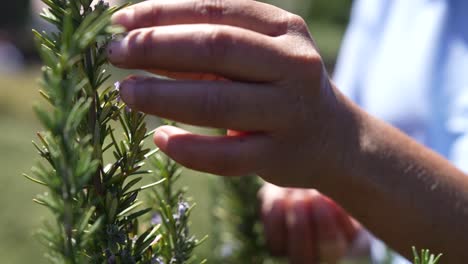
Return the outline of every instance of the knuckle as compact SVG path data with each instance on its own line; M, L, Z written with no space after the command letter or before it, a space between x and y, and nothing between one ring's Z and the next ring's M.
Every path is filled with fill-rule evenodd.
M135 30L131 31L127 37L128 41L127 45L128 45L129 54L127 59L132 59L141 61L141 58L146 58L151 55L153 46L152 33L150 30Z
M222 26L215 26L206 31L206 35L207 34L205 39L206 55L207 59L211 61L215 66L223 63L229 49L232 43L232 39L230 35L224 31Z
M221 20L221 19L224 15L226 11L226 5L224 1L225 0L202 0L198 1L195 1L195 11L201 16L207 18L209 22L215 22Z
M274 36L279 36L287 34L289 29L289 22L287 18L285 19L279 19L276 24L272 25L273 30L272 31L269 35Z
M307 45L300 45L294 49L290 49L287 56L286 60L289 62L288 65L295 68L297 73L302 75L305 74L310 77L316 77L321 75L323 71L324 67L322 58L318 52L313 45L305 44Z
M322 59L318 52L317 52L313 49L309 49L309 50L302 52L300 52L294 56L294 60L299 64L305 66L306 66L307 70L311 68L317 69L321 69L322 67Z
M153 26L158 25L160 17L161 9L161 5L155 1L149 1L148 0L147 5L142 6L138 5L129 7L127 8L132 11L131 13L136 24L134 25L136 28L137 24L139 28L144 28Z
M146 26L152 26L159 25L159 20L161 16L160 15L162 10L161 9L161 5L155 1L153 2L151 2L149 15L152 16L148 18L147 17L145 21L149 21L146 23L150 23L150 24Z
M300 16L292 13L288 15L288 20L287 18L288 23L288 27L290 31L301 32L308 32L308 27L306 21Z

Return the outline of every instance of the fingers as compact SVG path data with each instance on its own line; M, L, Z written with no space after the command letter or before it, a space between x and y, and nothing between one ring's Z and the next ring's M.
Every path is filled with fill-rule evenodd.
M222 81L178 81L162 80L154 78L132 77L121 83L121 98L132 108L147 113L189 124L208 127L226 128L244 131L264 131L270 129L277 128L278 124L277 120L286 120L286 111L282 111L281 106L284 100L274 89L258 84L241 83Z
M354 224L348 214L330 199L322 195L315 190L293 189L281 188L273 185L267 184L262 189L260 194L262 198L262 213L265 232L269 248L275 255L287 255L290 259L291 263L314 263L319 260L325 263L337 263L341 258L345 256L352 240L356 237L358 225ZM286 217L286 224L283 218ZM348 236L353 237L348 240Z
M343 234L348 244L352 244L356 237L358 232L362 228L360 224L351 217L349 215L346 211L334 202L326 197L322 197L330 206L334 208L333 212L334 214L334 218L339 226L342 228Z
M184 25L166 26L135 30L131 32L121 40L112 42L108 48L108 58L114 64L123 68L150 69L160 69L175 72L199 72L215 74L229 79L258 82L268 82L280 80L282 71L285 67L284 50L275 39L252 31L236 27L201 24L195 25Z
M134 5L119 12L113 16L113 22L122 25L128 30L147 27L172 25L177 24L204 24L204 23L229 25L233 26L240 27L268 35L275 36L283 34L287 31L288 24L286 20L282 18L287 16L288 13L280 9L270 5L250 0L231 0L217 1L213 0L209 1L191 0L159 0L157 1L147 1Z
M155 133L154 140L157 146L170 157L187 168L219 175L230 176L239 176L253 173L265 165L268 159L266 157L269 153L270 140L267 136L260 134L244 136L223 136L217 137L198 135L192 134L179 128L165 126L157 129Z
M157 75L166 77L177 80L195 80L216 81L227 81L227 79L217 76L213 74L205 73L192 73L178 72L174 72L162 70L148 70L148 71Z
M310 212L312 209L312 196L308 194L294 192L291 197L291 200L288 207L286 220L288 236L288 254L290 263L295 264L317 263L318 259L317 252L317 243L313 220L310 216Z
M337 263L346 253L348 246L342 227L338 223L335 217L334 206L332 206L321 196L317 196L314 205L313 211L314 217L317 227L317 236L319 252L321 261L328 263Z
M283 256L287 254L287 239L286 216L287 201L286 198L287 194L284 189L267 183L261 190L262 201L264 201L261 207L262 219L264 227L264 232L266 236L267 246L273 256Z

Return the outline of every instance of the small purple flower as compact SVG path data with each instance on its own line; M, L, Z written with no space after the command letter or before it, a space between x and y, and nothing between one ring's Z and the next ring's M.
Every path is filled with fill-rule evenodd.
M115 82L114 85L114 91L117 91L118 95L117 96L117 103L119 103L123 100L121 100L120 91L121 83L119 82Z
M114 90L120 92L121 83L119 82L115 82L114 85Z
M159 258L154 258L152 259L151 264L165 264L163 260L162 259L158 257Z
M151 224L153 225L157 225L162 223L162 218L160 214L159 213L155 213L152 217L151 220Z
M108 247L105 251L105 252L107 259L107 264L114 264L116 263L116 259L115 254L113 254L111 250Z
M178 213L179 217L184 217L189 209L190 207L188 203L186 202L181 201L180 203L179 201L178 208Z
M222 246L221 251L221 256L223 257L227 257L225 258L232 256L234 252L234 245L233 247L232 243L228 243L230 244L226 244Z
M114 264L116 263L116 259L115 255L112 255L107 258L107 263L110 264Z

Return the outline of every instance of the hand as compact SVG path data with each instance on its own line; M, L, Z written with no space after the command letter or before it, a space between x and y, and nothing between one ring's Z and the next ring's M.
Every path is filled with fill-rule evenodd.
M131 108L184 123L239 131L220 137L196 135L173 127L162 127L155 133L154 140L161 150L186 167L222 175L242 175L254 173L277 185L290 187L317 188L338 202L374 233L402 254L410 257L412 244L444 252L444 261L451 264L468 257L468 235L467 215L463 208L468 208L468 177L447 161L417 143L390 126L374 118L345 98L331 83L305 22L299 17L269 5L249 0L159 0L143 2L117 13L113 19L128 29L129 34L120 41L112 42L108 49L110 61L120 67L171 73L177 80L168 81L152 78L132 77L121 84L121 97Z
M330 199L311 189L298 189L282 188L266 183L259 194L262 205L262 217L268 246L273 255L287 256L289 261L294 264L309 263L336 263L348 253L357 234L363 228L340 207Z
M110 44L108 50L110 61L119 67L137 69L165 74L177 80L163 80L155 78L133 76L121 83L121 98L133 109L194 125L227 129L234 131L225 136L219 137L196 135L178 128L166 126L158 129L154 138L155 143L172 158L189 168L221 175L241 175L256 173L268 181L283 186L312 186L313 175L330 175L345 154L344 133L340 103L341 96L331 84L321 58L302 18L270 5L250 0L220 0L216 1L184 0L160 0L144 2L122 10L113 17L114 22L125 27L130 32L122 39ZM286 179L283 175L293 175Z

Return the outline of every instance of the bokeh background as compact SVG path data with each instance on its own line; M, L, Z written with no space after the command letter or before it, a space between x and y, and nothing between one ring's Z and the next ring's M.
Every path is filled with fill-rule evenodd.
M34 43L32 39L31 28L43 27L34 8L35 4L27 0L2 1L0 12L0 172L0 263L11 264L22 263L47 263L43 256L44 248L37 241L33 234L49 216L47 210L33 203L32 200L36 194L45 191L22 177L22 173L27 172L39 159L31 143L35 138L35 132L42 130L31 108L40 100L38 93L38 80L40 76L40 64L34 51ZM348 19L352 0L272 0L271 3L301 15L308 21L312 33L326 62L328 68L332 73L335 60ZM211 232L213 196L210 191L215 180L214 176L205 175L187 170L182 184L189 186L189 194L197 203L192 226L193 232L201 237ZM209 238L198 251L199 256L208 256L213 246ZM116 79L128 73L114 70Z

